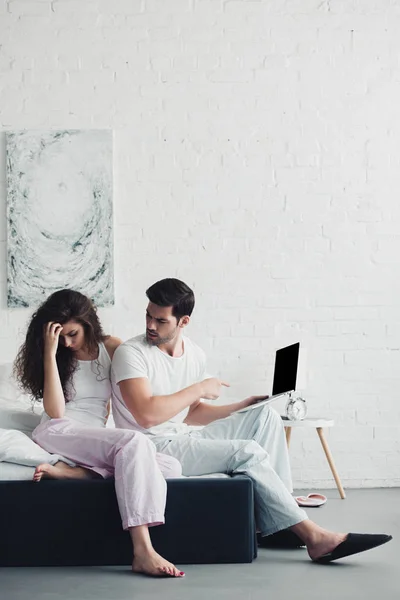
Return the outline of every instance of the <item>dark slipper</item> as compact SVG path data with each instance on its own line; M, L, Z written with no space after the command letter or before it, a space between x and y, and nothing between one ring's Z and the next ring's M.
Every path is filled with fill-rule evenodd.
M380 534L359 534L349 533L346 539L341 543L331 552L315 560L315 562L325 564L345 557L363 552L387 543L392 539L392 535Z
M291 549L300 548L305 546L305 544L295 533L288 529L285 529L270 535L262 537L260 534L257 534L257 538L258 546L262 548L274 548Z

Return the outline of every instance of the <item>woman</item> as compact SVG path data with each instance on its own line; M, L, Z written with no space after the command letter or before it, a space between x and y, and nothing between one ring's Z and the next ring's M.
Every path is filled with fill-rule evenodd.
M122 340L104 334L94 306L89 298L76 291L66 289L53 293L32 316L24 343L21 347L15 362L15 374L24 389L36 399L43 398L44 412L41 422L32 435L32 439L48 452L58 454L78 465L77 469L61 461L53 465L41 465L35 470L34 480L39 481L43 475L58 478L114 477L117 499L124 529L129 529L134 548L133 571L151 575L180 577L185 574L154 551L147 527L164 523L164 512L166 497L166 485L164 477L177 477L181 475L180 463L176 459L157 453L154 444L143 434L128 430L105 428L111 393L110 372L112 354Z

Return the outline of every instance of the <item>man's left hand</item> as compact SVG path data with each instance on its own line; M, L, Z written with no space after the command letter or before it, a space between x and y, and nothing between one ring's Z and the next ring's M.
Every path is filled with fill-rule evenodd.
M252 396L238 403L238 408L237 410L256 404L265 400L269 398L269 395L263 395L261 396Z

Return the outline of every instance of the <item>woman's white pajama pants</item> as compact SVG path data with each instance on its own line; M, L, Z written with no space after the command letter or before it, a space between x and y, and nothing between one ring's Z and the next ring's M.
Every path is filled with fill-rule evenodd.
M149 526L163 524L166 499L166 485L165 478L177 477L181 476L181 466L177 459L157 452L155 446L147 436L137 431L108 428L93 428L82 426L67 418L52 419L39 425L32 434L32 439L47 452L61 455L80 466L93 470L103 477L114 476L117 500L124 529L145 524Z

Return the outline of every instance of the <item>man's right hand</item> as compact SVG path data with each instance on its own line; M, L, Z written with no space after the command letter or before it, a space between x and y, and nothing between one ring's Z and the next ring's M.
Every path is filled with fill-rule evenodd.
M221 394L221 388L222 386L226 387L230 387L229 384L216 378L209 378L204 380L200 383L201 393L201 398L212 400L216 400Z

